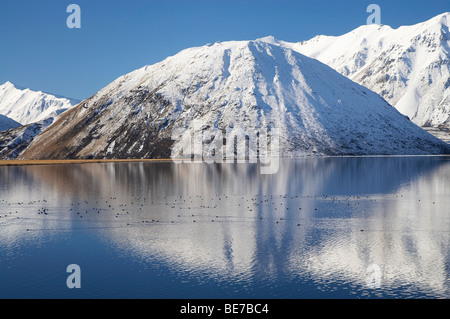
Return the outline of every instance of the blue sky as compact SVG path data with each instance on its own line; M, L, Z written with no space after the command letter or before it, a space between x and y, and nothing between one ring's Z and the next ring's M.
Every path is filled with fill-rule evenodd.
M118 77L143 66L155 63L186 48L225 40L250 40L270 35L282 40L295 42L309 39L318 34L341 35L365 23L368 16L366 9L372 2L381 6L381 23L394 27L418 23L450 10L450 0L428 0L424 1L404 0L379 1L351 0L296 1L292 0L145 0L0 0L0 84L9 81L34 90L41 90L79 99L86 99ZM69 29L66 24L67 17L71 14L66 12L67 6L73 3L81 7L81 29Z

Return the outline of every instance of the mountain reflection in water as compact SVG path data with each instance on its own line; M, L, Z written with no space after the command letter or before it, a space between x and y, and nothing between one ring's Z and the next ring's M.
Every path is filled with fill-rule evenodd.
M206 164L158 162L0 167L0 266L5 269L0 277L0 296L4 298L19 296L67 296L69 288L60 286L67 274L55 274L58 268L81 259L86 270L83 279L86 284L76 296L97 297L234 297L299 298L322 297L430 297L449 298L450 157L345 157L291 159L281 161L279 171L272 175L262 175L257 164Z

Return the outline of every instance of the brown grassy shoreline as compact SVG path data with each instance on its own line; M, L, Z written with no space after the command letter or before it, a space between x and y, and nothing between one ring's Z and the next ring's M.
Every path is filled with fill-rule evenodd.
M173 159L169 159L95 159L61 160L0 160L0 166L11 166L34 165L50 165L79 164L102 163L127 162L164 162L183 161L187 160L182 158ZM323 158L328 157L340 158L359 157L450 157L450 154L439 154L435 155L376 155L360 156L356 155L354 156L350 155L342 156L319 156ZM308 156L303 158L309 158Z
M80 164L101 163L124 162L156 162L173 161L173 159L104 159L94 160L96 159L88 160L84 160L79 160L0 160L0 166L10 166L33 165L48 165L71 164Z

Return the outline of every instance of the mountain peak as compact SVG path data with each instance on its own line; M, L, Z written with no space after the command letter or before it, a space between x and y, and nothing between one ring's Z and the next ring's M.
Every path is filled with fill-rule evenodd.
M441 28L447 29L447 31L450 24L450 12L447 12L443 13L433 17L426 21L419 23L416 24L412 26L406 26L401 28L410 28L418 30L422 30L422 32L430 31L439 32L443 29Z
M28 90L32 91L30 89L16 84L8 80L4 84L0 85L0 88L12 90L11 89L23 90L22 91Z
M256 41L259 41L268 43L273 44L277 44L275 45L279 44L279 40L277 40L274 36L270 35L268 36L256 39Z
M16 86L12 83L13 82L8 81L7 80L4 84L0 85L0 88L12 88Z
M23 88L7 80L4 84L0 85L0 113L15 121L20 123L23 125L43 120L48 117L54 117L71 107L79 102L79 101L62 97L39 91L34 91L27 88Z
M449 26L450 18L450 12L447 12L440 14L429 20L435 20L444 25Z

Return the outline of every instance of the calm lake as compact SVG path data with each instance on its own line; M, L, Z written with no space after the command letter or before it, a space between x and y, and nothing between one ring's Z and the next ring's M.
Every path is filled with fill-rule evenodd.
M225 164L154 162L80 164L0 167L0 298L276 298L291 299L314 298L450 298L450 157L345 157L339 158L282 159L276 174L261 174L259 164ZM68 289L66 281L71 274L65 271L70 264L79 264L81 288Z

